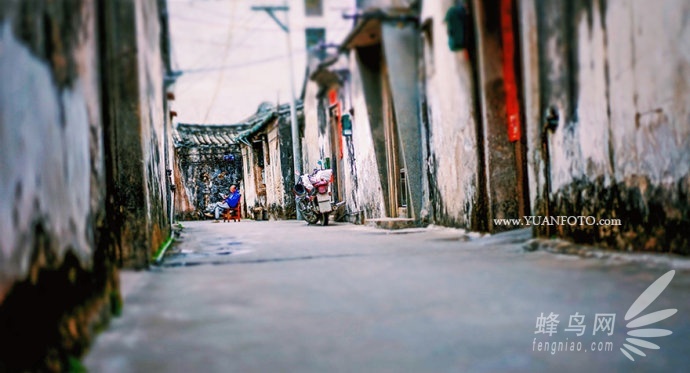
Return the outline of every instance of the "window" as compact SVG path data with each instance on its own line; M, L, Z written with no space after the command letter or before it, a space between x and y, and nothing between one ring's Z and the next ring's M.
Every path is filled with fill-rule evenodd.
M321 28L307 28L305 31L306 41L306 45L307 49L311 54L320 58L325 58L325 50L315 48L320 44L325 43L325 29Z
M321 43L325 42L325 29L321 28L306 28L306 45L307 49L311 49L313 47Z
M323 7L322 0L305 0L305 15L308 16L322 16L323 14Z

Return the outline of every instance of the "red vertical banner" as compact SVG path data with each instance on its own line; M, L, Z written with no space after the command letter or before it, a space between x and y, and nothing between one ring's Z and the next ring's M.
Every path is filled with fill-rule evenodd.
M342 131L341 110L341 105L339 101L336 105L337 134L336 134L338 141L338 155L339 159L343 159L343 140Z
M509 141L514 142L520 140L521 136L520 113L518 98L517 86L515 74L515 41L512 15L513 11L513 0L501 0L501 15L503 62L503 73L506 104L507 131Z
M342 130L341 111L341 105L338 99L338 90L334 88L329 91L328 95L329 101L329 105L331 108L331 112L334 117L336 125L336 134L338 141L337 148L339 160L343 158Z
M337 103L338 99L337 91L335 88L331 88L333 89L330 89L328 94L329 102L329 106L331 106Z

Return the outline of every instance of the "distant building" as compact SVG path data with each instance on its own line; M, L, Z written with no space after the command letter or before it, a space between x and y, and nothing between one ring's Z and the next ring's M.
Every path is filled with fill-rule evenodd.
M269 103L265 103L260 106L255 114L244 121L249 127L238 134L236 139L241 148L241 152L243 161L244 183L242 190L244 201L248 217L258 220L267 219L286 219L295 218L295 210L294 197L292 190L295 179L293 169L292 144L290 114L289 104L284 104L277 107ZM298 122L303 118L302 105L299 101L296 106Z
M336 50L353 25L353 21L350 17L356 10L356 0L299 0L289 2L290 9L289 14L290 35L294 53L296 66L296 77L304 77L304 66L309 66Z
M180 219L203 219L204 210L208 205L222 200L222 194L227 194L230 186L235 184L242 195L242 216L258 220L267 219L287 219L295 217L293 189L294 184L290 114L289 104L284 104L277 107L269 102L260 105L256 113L239 123L228 125L198 124L177 124L174 135L176 158L174 176L177 189L175 204L176 216ZM300 101L297 105L298 120L302 118L302 105Z
M178 123L173 134L174 138L176 159L174 175L176 189L175 208L177 219L188 220L203 219L204 210L209 204L222 201L222 194L227 194L231 185L235 185L242 190L242 162L240 148L235 138L239 132L247 128L246 124L221 125L207 124L188 124Z

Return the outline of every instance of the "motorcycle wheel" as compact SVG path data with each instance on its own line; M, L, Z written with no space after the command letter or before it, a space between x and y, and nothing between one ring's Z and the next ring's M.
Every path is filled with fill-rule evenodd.
M308 204L309 203L304 200L300 200L299 204L298 202L298 207L301 213L304 220L309 224L314 224L318 223L319 215L309 208Z
M322 213L321 216L321 225L323 226L327 226L329 222L329 213Z

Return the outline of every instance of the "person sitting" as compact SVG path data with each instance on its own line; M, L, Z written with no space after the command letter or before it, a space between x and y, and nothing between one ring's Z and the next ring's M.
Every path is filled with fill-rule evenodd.
M224 197L224 201L218 202L215 204L214 209L215 222L219 222L219 218L223 211L227 209L236 208L240 201L241 195L237 189L235 185L231 185L230 190L230 194Z

